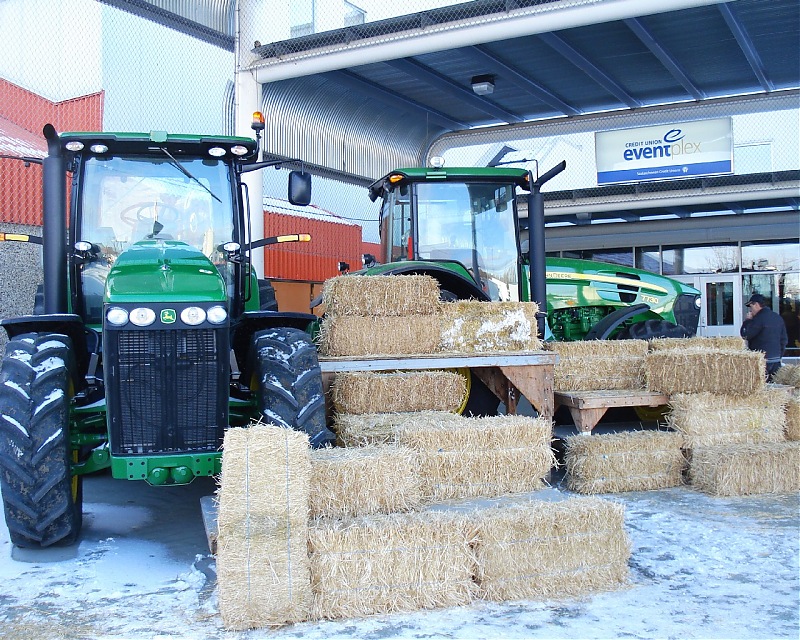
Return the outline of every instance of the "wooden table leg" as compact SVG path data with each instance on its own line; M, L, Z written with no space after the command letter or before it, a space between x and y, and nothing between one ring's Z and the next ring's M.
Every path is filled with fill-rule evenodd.
M526 397L541 416L552 420L554 415L553 378L553 365L537 365L535 366L509 366L499 367L502 372L513 385Z
M580 409L576 407L568 407L573 419L581 434L590 435L593 429L606 412L606 408L600 408Z

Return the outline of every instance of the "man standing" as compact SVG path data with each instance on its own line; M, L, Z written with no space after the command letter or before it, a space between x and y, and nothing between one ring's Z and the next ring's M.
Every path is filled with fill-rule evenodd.
M754 292L746 304L749 309L740 331L741 336L746 339L749 349L765 352L766 358L766 368L767 380L771 381L774 374L781 366L781 359L786 349L788 341L786 328L782 318L770 308L766 306L766 300L763 295Z

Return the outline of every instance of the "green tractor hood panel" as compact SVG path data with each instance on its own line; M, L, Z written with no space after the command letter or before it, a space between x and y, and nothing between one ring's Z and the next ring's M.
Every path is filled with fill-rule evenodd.
M163 301L167 299L177 301L226 301L226 290L224 282L217 269L205 255L194 247L178 241L162 240L147 240L136 243L119 256L113 266L106 282L105 299L110 302Z

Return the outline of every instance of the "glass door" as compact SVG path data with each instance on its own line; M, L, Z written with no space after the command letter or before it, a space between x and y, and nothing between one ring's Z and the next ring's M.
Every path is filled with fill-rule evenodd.
M707 276L699 276L699 288L702 293L702 302L698 334L708 336L738 336L740 331L743 318L742 313L743 304L740 276L724 276L711 275Z

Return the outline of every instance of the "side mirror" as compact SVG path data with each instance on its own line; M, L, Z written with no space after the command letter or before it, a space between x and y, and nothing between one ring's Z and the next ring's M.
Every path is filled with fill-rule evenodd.
M288 192L288 199L290 203L300 206L306 206L310 204L311 200L311 174L306 172L298 171L291 171L289 175Z

